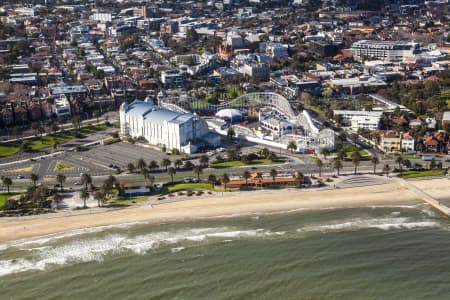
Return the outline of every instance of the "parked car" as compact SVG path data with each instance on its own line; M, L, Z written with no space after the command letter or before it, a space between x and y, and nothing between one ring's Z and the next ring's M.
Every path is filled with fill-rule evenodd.
M17 179L22 179L25 177L22 175L17 175Z
M182 180L186 183L191 183L192 181L192 179L188 177L187 177Z
M196 178L192 178L192 182L194 183L198 183L199 181L199 179L195 177Z

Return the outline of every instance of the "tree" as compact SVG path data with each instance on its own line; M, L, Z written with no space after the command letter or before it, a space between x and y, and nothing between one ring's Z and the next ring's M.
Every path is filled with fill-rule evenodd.
M176 169L179 169L183 164L182 160L181 159L177 159L174 161L174 165Z
M217 179L215 175L214 174L210 174L208 177L208 183L210 183L213 189L214 189Z
M436 162L434 158L433 158L430 163L429 168L431 170L435 169L436 167Z
M31 128L34 130L35 136L37 136L39 132L40 124L38 122L34 122L31 124Z
M87 208L86 201L89 197L89 194L86 188L82 188L80 191L80 197L83 201L84 205L83 203L83 208Z
M231 141L235 136L236 134L233 128L233 127L230 126L227 131L227 136Z
M62 194L63 190L63 184L64 184L66 180L66 176L63 174L60 173L56 175L56 181L59 183L60 187L60 191Z
M248 183L248 179L252 176L251 175L249 171L244 171L243 176L245 180L245 184L247 187Z
M105 193L103 191L99 190L100 191L96 191L94 195L94 199L97 200L98 206L99 208L101 205L101 204L103 201L105 197Z
M61 194L59 193L54 193L53 196L53 200L56 204L56 208L58 209L60 208L59 205L62 201L63 198Z
M263 148L260 152L260 156L265 159L267 159L271 152L270 151L268 148Z
M172 167L169 167L167 170L168 175L172 176L171 177L171 182L173 186L174 183L174 176L176 173L176 169Z
M287 146L287 150L290 150L292 154L296 149L297 151L297 145L295 141L290 141Z
M207 155L203 154L202 156L201 154L199 161L202 166L203 167L207 167L209 162L209 157Z
M250 160L248 155L247 154L243 154L241 157L241 162L244 164L249 164Z
M340 159L337 159L333 161L333 166L337 171L337 176L339 176L340 170L343 166L343 165Z
M195 166L194 165L191 161L186 161L184 164L185 168L187 169L191 169Z
M10 187L12 184L13 183L11 178L7 177L3 177L2 180L3 186L4 184L7 188L7 192L9 195L10 191Z
M147 166L147 165L144 159L142 158L138 159L138 160L136 164L137 168L140 170L141 174L143 171Z
M52 144L52 150L55 151L56 151L59 145L59 143L56 138L54 138Z
M197 175L197 179L200 180L200 175L202 172L202 167L200 165L196 165L195 167L194 165L193 172Z
M270 171L270 175L272 178L273 183L275 183L275 179L278 174L277 170L275 169L271 169Z
M328 148L323 148L321 152L324 158L325 160L329 154L330 156L330 150L329 152Z
M373 165L373 174L376 174L376 168L378 163L379 165L379 160L377 156L373 155L375 156L372 156L371 161Z
M150 160L149 166L148 166L151 171L153 171L159 168L159 167L158 163L154 160L152 160L151 162Z
M135 169L135 168L134 164L130 162L130 163L127 164L127 169L129 173L134 173Z
M357 173L357 167L358 167L360 163L361 157L358 151L354 151L352 154L351 159L352 157L352 162L354 166L354 175L358 174Z
M224 190L226 191L227 185L230 181L229 175L226 173L224 173L221 177L221 181L224 186Z
M104 180L103 184L103 188L107 194L108 193L109 193L117 181L116 177L112 175L110 175Z
M36 188L36 183L39 179L39 176L37 174L33 173L31 174L30 175L30 179L33 183L33 187Z
M400 176L403 176L403 166L402 168L403 161L404 161L402 156L400 155L398 155L395 160L396 163L398 164L400 172Z
M323 161L321 159L317 159L316 162L317 167L318 165L319 171L319 177L321 177L321 172L323 165Z
M386 163L383 167L383 171L388 179L389 176L389 173L391 169L389 165L387 164Z
M297 172L297 174L295 176L297 183L298 187L301 187L304 182L304 176L302 172Z
M87 185L92 183L92 179L90 175L86 173L83 173L81 176L80 181L81 179L81 183L85 185L85 189L87 192L88 187L89 186Z
M171 160L167 158L164 158L161 162L161 166L165 167L166 172L167 171L169 166L171 165Z

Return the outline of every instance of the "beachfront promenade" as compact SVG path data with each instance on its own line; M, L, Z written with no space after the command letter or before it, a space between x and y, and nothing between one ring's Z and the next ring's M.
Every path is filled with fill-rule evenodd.
M419 188L413 185L412 183L400 178L395 178L399 183L412 192L413 192L422 199L437 210L441 212L443 214L449 217L450 217L450 208L423 191Z

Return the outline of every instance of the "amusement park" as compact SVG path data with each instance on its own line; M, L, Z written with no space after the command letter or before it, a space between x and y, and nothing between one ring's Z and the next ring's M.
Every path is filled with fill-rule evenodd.
M274 147L288 149L294 150L299 153L309 154L318 153L323 149L333 150L335 142L335 135L333 130L322 127L320 123L312 118L308 111L304 110L296 114L287 99L281 95L273 92L256 92L242 95L232 100L218 104L209 104L192 97L186 96L171 97L163 93L158 94L157 100L159 106L177 112L194 114L205 119L210 129L221 135L227 135L230 126L239 140L243 140Z

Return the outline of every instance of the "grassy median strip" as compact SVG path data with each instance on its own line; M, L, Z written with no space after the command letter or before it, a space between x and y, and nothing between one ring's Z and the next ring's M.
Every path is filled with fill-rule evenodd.
M218 168L237 167L247 166L262 165L269 165L282 163L279 161L273 161L266 159L258 159L252 161L248 163L245 163L241 161L237 160L230 161L216 162L211 164L212 169L213 168Z

